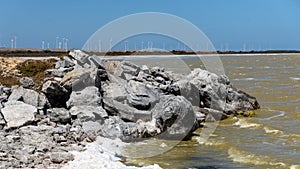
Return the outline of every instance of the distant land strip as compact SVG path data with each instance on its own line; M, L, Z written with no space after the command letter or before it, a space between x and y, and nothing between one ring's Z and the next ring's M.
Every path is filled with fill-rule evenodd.
M276 50L254 51L186 51L182 50L162 51L140 51L132 50L126 51L118 50L115 50L111 51L86 51L89 55L93 55L93 54L101 56L118 56L139 55L186 55L207 54L281 54L279 53L285 54L296 53L300 53L300 51L298 50ZM50 56L54 57L58 57L68 55L69 51L58 49L45 50L39 49L16 49L4 48L0 48L0 57L50 57Z

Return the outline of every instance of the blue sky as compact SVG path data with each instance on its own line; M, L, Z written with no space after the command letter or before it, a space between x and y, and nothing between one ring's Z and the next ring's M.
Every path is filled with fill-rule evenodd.
M17 47L26 47L41 48L41 41L49 42L50 47L54 47L56 42L56 37L65 37L69 39L69 47L76 48L81 48L89 37L98 29L113 20L126 15L141 12L158 12L169 13L183 18L191 22L203 31L209 38L217 49L228 47L231 50L242 50L245 44L247 49L300 49L300 0L190 0L186 1L182 0L120 0L42 0L1 0L0 13L0 46L10 46L12 37L17 36Z

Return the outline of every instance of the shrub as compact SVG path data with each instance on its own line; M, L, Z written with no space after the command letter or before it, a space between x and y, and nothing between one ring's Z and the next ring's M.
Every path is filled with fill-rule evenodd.
M17 64L17 69L20 70L21 76L24 77L30 77L34 80L37 85L41 85L41 84L46 77L45 72L48 69L53 69L56 61L54 60L56 59L50 59L48 60L27 60L24 62L18 65Z

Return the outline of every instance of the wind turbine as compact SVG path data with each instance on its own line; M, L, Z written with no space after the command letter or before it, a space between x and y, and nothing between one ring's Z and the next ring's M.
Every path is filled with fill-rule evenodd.
M141 45L141 49L142 51L144 47L143 46L144 42L142 40Z
M45 42L43 40L42 42L42 49L44 49L44 46Z
M14 48L14 39L11 39L11 48Z
M58 45L59 37L57 35L56 40L56 48L57 50L59 46Z
M14 37L15 41L14 39L15 45L14 43L14 48L17 48L17 36Z
M63 38L62 47L64 50L65 46L65 38Z
M47 46L48 50L50 47L50 43L48 41Z
M65 49L67 52L68 48L68 39L66 39L65 42Z

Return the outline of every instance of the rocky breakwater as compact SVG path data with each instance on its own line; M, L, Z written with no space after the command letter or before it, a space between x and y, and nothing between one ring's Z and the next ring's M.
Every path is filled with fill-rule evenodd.
M56 168L74 166L73 159L79 166L80 156L73 151L95 152L89 142L110 142L114 143L116 139L125 142L138 141L148 138L176 139L180 140L189 139L193 132L207 121L215 121L237 115L249 115L247 112L260 108L257 100L252 96L233 87L226 76L220 76L201 69L195 69L187 76L166 71L162 68L156 67L138 66L129 62L99 60L96 56L90 56L76 49L65 57L57 61L54 69L46 70L45 74L49 76L40 89L32 88L33 83L30 77L21 80L21 86L7 87L0 85L0 146L0 168L34 167L39 168ZM101 151L96 150L100 154L96 159L109 161L104 169L111 165L115 168L125 168L112 153L105 153L99 144ZM160 168L155 165L147 168Z

